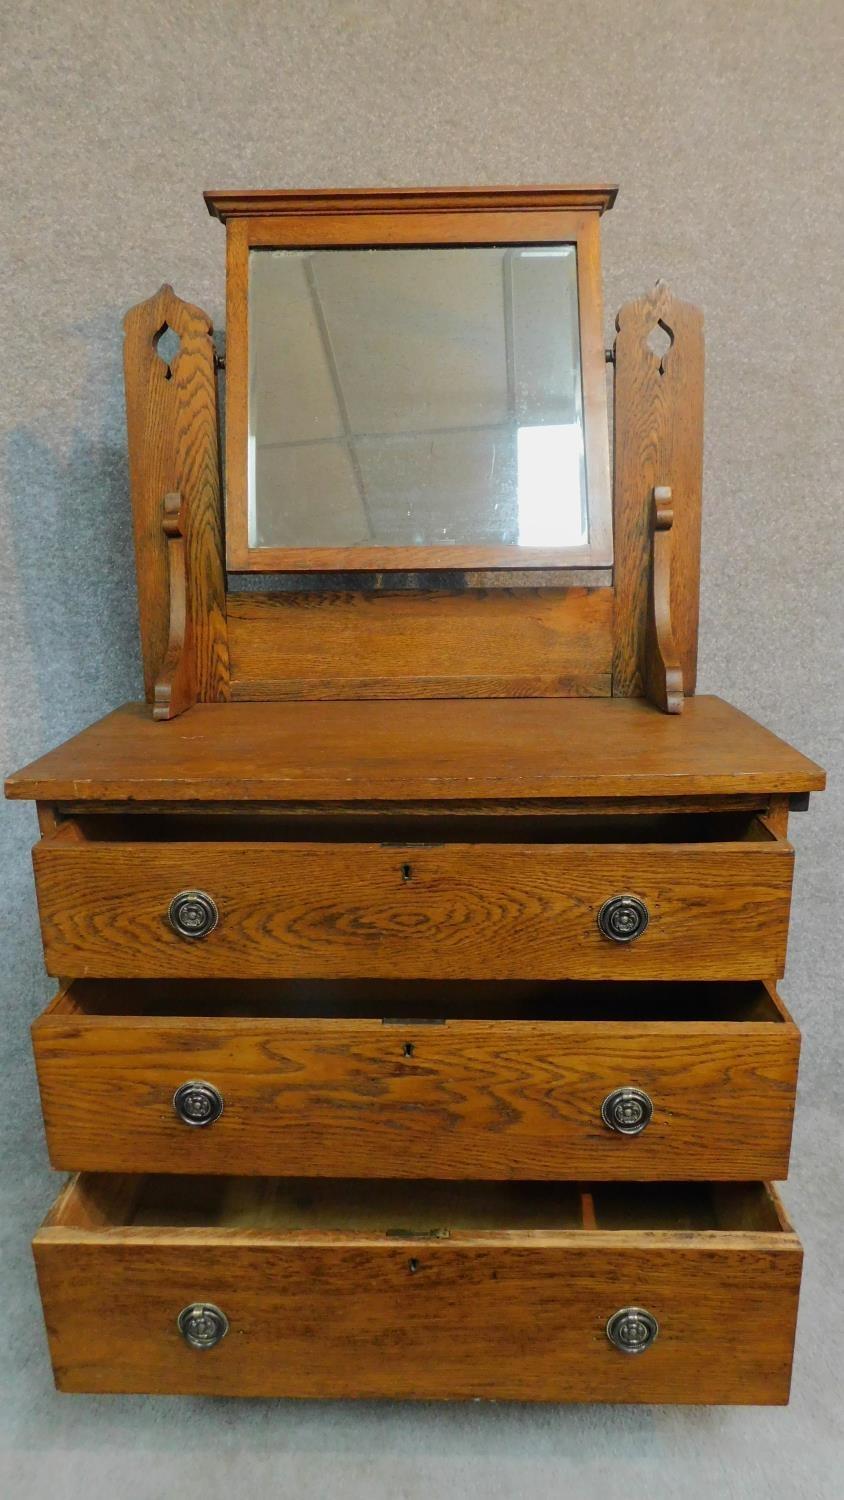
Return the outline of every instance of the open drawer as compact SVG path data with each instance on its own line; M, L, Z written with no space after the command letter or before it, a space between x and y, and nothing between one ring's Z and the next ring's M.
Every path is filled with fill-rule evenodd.
M763 1184L689 1185L456 1184L214 1178L92 1176L72 1179L33 1241L57 1385L67 1391L326 1397L359 1396L697 1403L781 1403L787 1401L801 1269L801 1247L775 1195Z
M575 1174L604 1179L786 1177L801 1037L773 988L757 982L722 984L565 983L125 981L76 981L58 995L32 1029L51 1162L67 1170L318 1176L554 1179Z
M186 816L175 814L94 815L69 821L37 845L33 854L47 970L66 977L119 977L569 979L753 979L781 974L784 969L794 851L753 813L584 815L542 819L441 819L436 834L426 818L378 821L382 842L369 842L363 825L330 818L317 823L310 838L280 817Z

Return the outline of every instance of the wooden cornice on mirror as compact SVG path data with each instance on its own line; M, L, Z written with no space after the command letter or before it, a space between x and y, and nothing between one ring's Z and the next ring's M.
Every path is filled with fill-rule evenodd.
M511 209L528 210L537 209L591 210L601 213L612 208L619 189L613 185L522 186L504 187L460 187L348 190L301 190L297 189L237 190L210 190L203 195L210 214L224 223L233 218L308 214L427 213L447 211L458 212Z

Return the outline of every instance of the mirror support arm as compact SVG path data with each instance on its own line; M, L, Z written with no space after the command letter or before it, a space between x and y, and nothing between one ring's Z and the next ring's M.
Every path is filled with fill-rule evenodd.
M657 486L653 490L652 531L647 623L645 645L644 672L646 696L665 713L681 713L684 705L683 672L675 642L671 616L671 590L674 516L671 487Z
M190 605L190 586L186 553L187 505L179 492L169 492L163 499L163 529L166 539L169 581L169 633L167 647L158 678L154 684L153 718L157 720L171 719L183 712L197 701L193 624Z

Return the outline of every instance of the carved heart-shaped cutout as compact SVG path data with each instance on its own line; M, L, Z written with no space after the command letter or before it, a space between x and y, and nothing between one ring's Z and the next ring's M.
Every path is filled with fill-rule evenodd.
M165 322L153 342L155 351L166 367L166 380L172 378L172 364L180 352L181 342L179 335Z
M663 320L658 320L648 335L646 342L650 351L659 362L658 366L659 374L664 375L668 355L674 341L674 332Z

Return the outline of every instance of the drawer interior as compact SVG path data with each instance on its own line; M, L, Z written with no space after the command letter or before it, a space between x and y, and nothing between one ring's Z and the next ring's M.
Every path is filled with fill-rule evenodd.
M591 1185L550 1182L470 1182L213 1177L127 1176L83 1173L60 1201L46 1226L232 1230L377 1234L388 1238L445 1237L462 1232L489 1233L664 1230L780 1233L791 1230L775 1198L764 1183L599 1183Z
M676 811L493 816L488 813L427 816L392 812L380 814L251 814L192 813L175 810L162 814L126 812L78 816L59 831L82 842L297 843L336 843L361 842L386 846L430 846L443 843L546 844L690 844L770 842L776 838L756 812L736 810L699 813Z
M791 1019L764 984L757 982L624 982L620 983L541 981L345 981L131 980L77 980L50 1006L50 1017L174 1018L203 1016L238 1020L283 1018L320 1019L370 1019L384 1022L444 1024L450 1020L702 1022L781 1024Z

